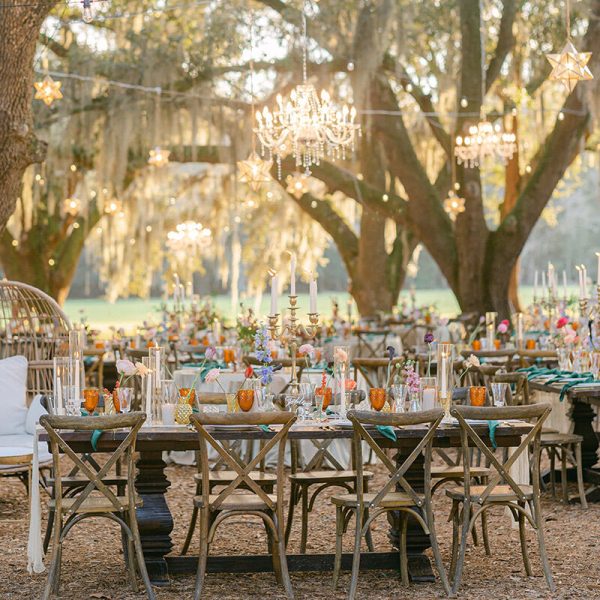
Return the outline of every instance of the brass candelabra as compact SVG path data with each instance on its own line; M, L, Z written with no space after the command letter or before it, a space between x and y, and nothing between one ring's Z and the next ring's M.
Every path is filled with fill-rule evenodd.
M292 365L291 364L292 374L289 387L292 395L299 395L299 385L296 366L298 342L298 336L303 335L311 340L315 337L318 331L319 313L308 313L310 325L304 325L300 323L297 314L297 295L290 295L288 308L289 314L289 318L287 323L282 323L280 332L278 323L280 314L267 315L269 325L268 329L270 333L271 339L276 340L288 345L290 350Z

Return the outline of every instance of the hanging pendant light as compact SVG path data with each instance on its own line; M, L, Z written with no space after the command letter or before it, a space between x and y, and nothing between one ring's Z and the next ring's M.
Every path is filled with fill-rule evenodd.
M258 192L261 186L271 180L270 171L272 167L272 161L266 161L261 158L256 151L256 146L254 134L255 105L254 86L254 64L253 60L254 52L254 22L251 18L250 29L250 82L251 108L253 123L251 137L252 135L252 151L246 160L236 162L239 173L239 181L248 185L252 191Z
M307 74L307 39L306 10L303 10L303 81L291 93L289 99L285 102L280 94L276 99L277 106L272 113L266 106L262 111L256 113L257 126L254 130L263 146L263 150L268 149L270 156L274 157L280 167L282 157L286 155L290 149L297 167L304 168L307 175L310 174L310 166L319 164L324 157L333 158L345 158L348 149L353 151L356 134L360 134L360 125L355 123L356 109L345 105L340 109L333 104L327 91L322 90L320 96L312 84L308 83Z
M546 57L553 67L549 77L550 81L560 81L565 87L570 94L579 81L586 81L594 79L593 75L587 64L592 56L592 52L578 52L572 42L570 34L571 29L570 16L570 1L566 0L566 18L567 40L565 46L559 54L553 53L546 54Z
M53 80L48 73L42 81L33 83L36 90L34 98L41 100L49 107L55 100L63 99L63 95L60 90L62 82Z

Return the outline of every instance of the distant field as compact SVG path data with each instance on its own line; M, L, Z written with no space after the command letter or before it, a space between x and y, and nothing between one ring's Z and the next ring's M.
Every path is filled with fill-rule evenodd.
M125 299L110 303L102 299L79 299L67 300L65 307L67 313L71 320L79 321L84 314L92 326L105 331L111 326L120 326L130 329L145 320L156 321L159 316L158 309L162 300L155 298L150 300L134 299ZM458 311L458 305L452 292L447 289L432 289L428 290L416 290L417 305L434 304L443 315L455 315ZM329 292L324 292L319 295L318 302L318 308L321 313L327 315L331 314L331 298L337 298L342 312L346 314L347 293ZM230 319L236 316L231 306L230 297L225 295L213 296L213 301L220 312ZM531 302L533 291L532 287L521 287L520 292L522 301L526 304ZM299 295L299 304L302 313L308 306L308 295ZM261 307L261 314L265 315L269 307L269 297L265 294ZM245 305L253 307L253 300L249 300ZM576 288L571 288L570 293L576 293ZM284 297L280 301L280 307L283 307ZM401 296L406 298L407 294ZM354 307L353 312L357 314Z

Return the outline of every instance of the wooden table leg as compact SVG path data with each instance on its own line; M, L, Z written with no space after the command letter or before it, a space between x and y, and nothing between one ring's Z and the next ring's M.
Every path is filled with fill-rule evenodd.
M435 578L430 561L425 552L430 546L429 536L424 533L421 527L414 518L409 517L408 526L407 548L408 558L408 568L410 577L413 582L434 582ZM424 460L421 454L412 464L405 477L417 492L422 492L424 487ZM399 548L399 521L397 513L388 513L388 519L390 526L389 538L395 548ZM408 456L412 452L412 448L400 448L396 456L397 464L401 464Z
M167 478L164 470L166 465L162 458L162 451L141 452L137 464L138 471L135 483L137 491L143 501L143 506L136 511L143 551L148 572L152 584L160 586L169 585L168 567L164 556L170 553L173 546L170 535L173 528L173 519L166 501L165 495L170 483Z

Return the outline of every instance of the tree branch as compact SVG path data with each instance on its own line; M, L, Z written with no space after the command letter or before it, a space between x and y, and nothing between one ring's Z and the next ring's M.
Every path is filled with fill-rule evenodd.
M302 210L319 223L323 228L332 238L337 247L342 259L351 278L354 276L355 264L359 252L358 241L357 236L335 210L329 200L320 200L316 198L309 193L305 193L300 199L290 196Z
M485 91L489 91L491 87L499 75L503 64L506 58L514 46L515 42L515 38L513 32L513 25L518 11L521 7L523 0L503 0L504 7L500 23L497 45L493 56L488 66L485 77Z

